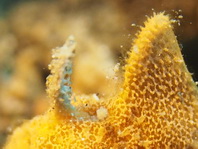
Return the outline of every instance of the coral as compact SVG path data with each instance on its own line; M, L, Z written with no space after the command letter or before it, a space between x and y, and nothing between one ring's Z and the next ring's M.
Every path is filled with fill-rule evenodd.
M50 67L52 75L48 77L47 90L49 96L53 102L49 111L43 115L39 116L17 128L9 139L5 147L6 149L13 148L31 148L35 149L38 148L172 148L181 148L196 147L198 136L198 93L197 88L193 80L184 63L173 29L169 16L159 12L145 22L145 25L137 35L137 39L134 40L129 56L126 60L124 79L116 94L95 103L95 108L90 108L92 115L84 111L77 108L82 101L78 102L81 95L76 96L71 87L71 83L66 79L70 79L70 73L73 55L72 52L76 46L70 38L63 47L55 49L54 56ZM82 95L90 103L94 98L98 100L97 96ZM112 92L115 87L111 87ZM62 84L65 80L66 84ZM75 99L77 102L75 106Z

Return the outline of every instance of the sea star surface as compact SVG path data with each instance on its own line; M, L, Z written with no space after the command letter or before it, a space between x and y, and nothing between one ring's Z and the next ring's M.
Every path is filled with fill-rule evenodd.
M54 50L53 59L50 66L51 74L48 78L47 85L47 93L53 102L50 109L43 115L39 116L17 128L9 139L5 147L7 149L46 149L78 149L85 149L96 148L100 149L117 148L147 149L156 148L172 148L196 148L198 139L198 93L196 85L186 67L176 38L173 32L173 27L169 16L162 13L152 15L145 23L145 27L142 27L136 38L133 42L124 69L124 79L117 94L97 102L93 99L95 96L88 96L84 99L74 94L71 87L70 77L72 68L72 59L74 55L75 43L71 37L63 47ZM92 107L88 111L80 109L80 104L95 102Z

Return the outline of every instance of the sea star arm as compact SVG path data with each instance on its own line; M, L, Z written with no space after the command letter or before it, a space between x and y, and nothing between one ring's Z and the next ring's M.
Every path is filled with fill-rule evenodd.
M46 82L48 95L51 99L52 100L54 105L53 106L56 111L60 114L62 114L66 117L71 118L78 118L82 119L84 117L89 115L83 111L79 112L76 108L71 102L76 99L75 98L72 89L71 82L71 78L73 66L73 59L75 54L76 43L73 36L70 36L66 42L63 46L52 50L52 60L49 66L51 73L48 77Z
M136 146L142 146L146 148L186 148L190 144L197 139L198 134L197 130L198 126L198 117L197 112L198 94L196 85L192 79L191 75L188 71L184 62L176 37L173 32L172 22L169 16L163 13L159 13L148 19L145 23L145 27L142 27L133 43L125 69L125 78L123 87L123 91L119 97L113 101L109 108L113 110L109 110L116 116L112 120L112 124L117 128L123 138L127 138L127 141L133 144L139 144ZM136 137L126 137L131 133Z

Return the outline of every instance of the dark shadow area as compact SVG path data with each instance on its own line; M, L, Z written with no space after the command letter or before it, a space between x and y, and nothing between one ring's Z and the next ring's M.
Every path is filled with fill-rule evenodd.
M185 61L190 72L194 74L192 75L194 80L197 81L198 81L198 35L197 37L187 41L188 42L186 42L182 44L183 46L182 53L184 57Z

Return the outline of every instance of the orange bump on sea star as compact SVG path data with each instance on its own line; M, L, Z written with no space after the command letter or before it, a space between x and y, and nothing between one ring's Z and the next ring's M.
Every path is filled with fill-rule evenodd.
M148 19L145 23L145 25L137 35L137 39L135 39L125 66L124 80L119 92L114 96L101 101L99 100L95 101L94 108L89 108L90 112L85 112L75 108L81 103L76 105L71 103L61 106L63 100L58 100L60 97L56 91L60 91L61 73L65 68L60 67L66 60L60 55L56 56L51 71L52 75L48 79L48 93L54 102L50 110L43 115L39 116L17 128L9 139L5 147L7 149L35 149L42 148L57 149L66 148L70 149L97 148L101 148L105 149L112 148L137 148L141 149L146 148L161 148L179 149L186 148L196 148L198 140L198 91L196 85L193 80L185 65L175 36L173 32L173 28L169 16L163 13L159 13ZM87 102L94 101L94 96L86 96ZM72 51L73 46L71 47L66 44L65 50ZM73 92L69 99L75 98ZM74 107L74 109L66 107L69 106ZM81 116L86 118L80 119ZM75 100L78 100L78 95Z

